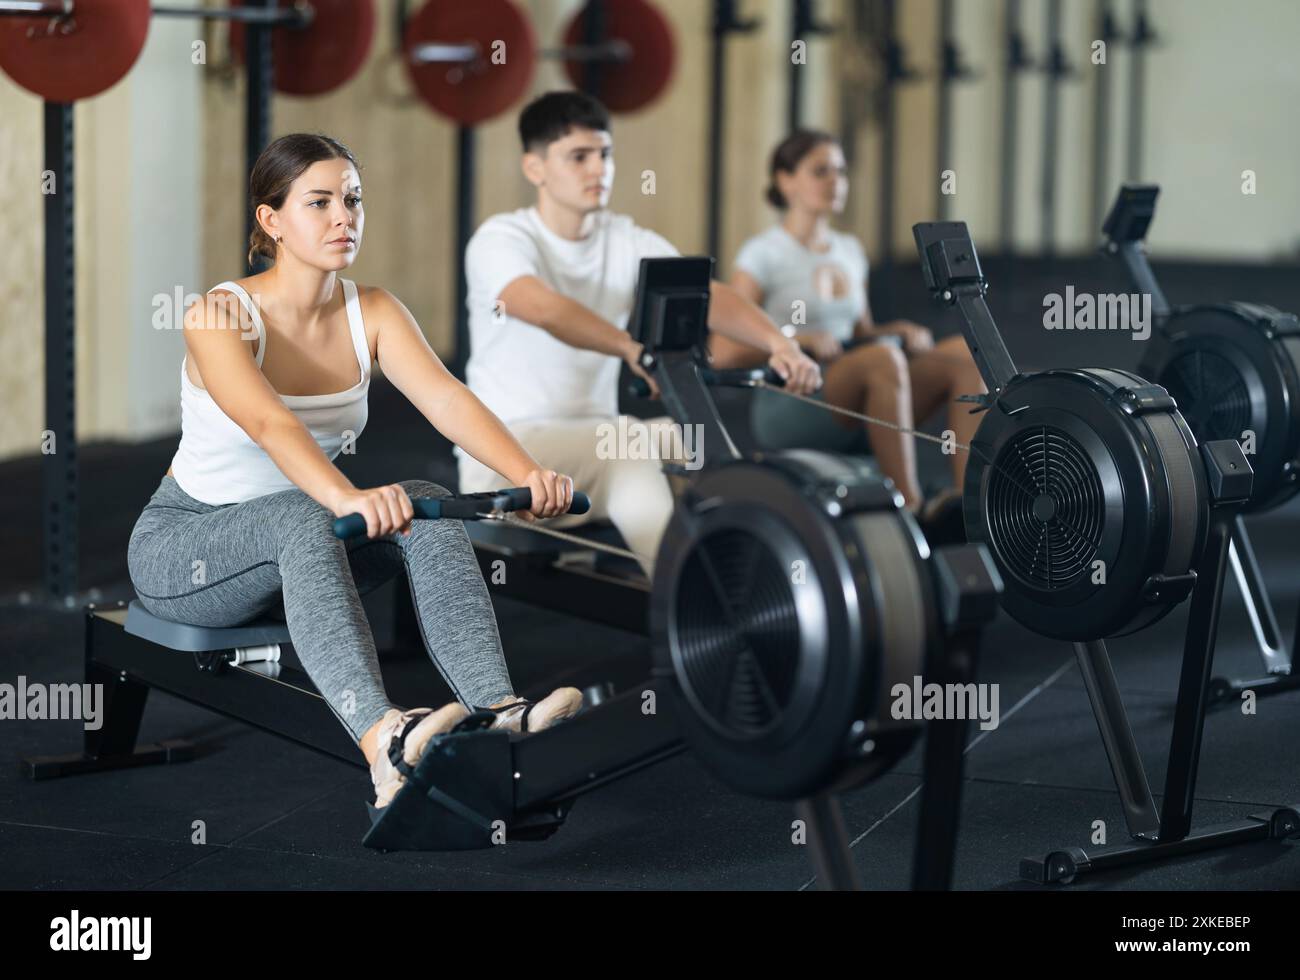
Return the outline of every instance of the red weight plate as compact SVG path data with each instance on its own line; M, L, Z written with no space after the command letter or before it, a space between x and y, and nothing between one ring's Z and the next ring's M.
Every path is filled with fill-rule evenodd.
M604 0L605 33L608 40L621 40L631 46L632 54L630 61L599 64L599 99L610 111L625 113L645 107L660 97L672 79L676 58L676 44L671 25L660 11L645 0ZM586 43L586 6L572 18L564 36L565 46L578 46ZM583 88L588 64L574 59L565 63L566 74L576 88Z
M408 69L416 91L436 112L466 126L477 125L510 109L527 93L535 70L537 45L531 21L509 0L431 0L408 21L405 36ZM482 55L469 65L447 64L413 65L409 58L410 52L422 44L476 44Z
M309 0L315 16L307 28L275 27L272 32L275 89L280 93L299 96L313 96L325 94L347 83L360 71L371 49L375 30L375 13L373 0ZM232 21L231 43L238 59L243 62L245 25ZM277 0L278 8L292 7L295 0ZM244 6L244 0L235 0L234 6Z
M135 63L146 42L151 14L149 0L77 0L75 14L66 18L15 16L0 16L0 67L18 84L51 102L72 102L100 94L124 77Z

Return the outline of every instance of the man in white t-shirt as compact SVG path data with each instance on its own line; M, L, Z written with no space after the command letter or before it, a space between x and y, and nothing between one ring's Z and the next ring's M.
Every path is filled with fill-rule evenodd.
M681 445L661 445L653 452L609 452L611 428L636 424L618 417L618 377L623 362L657 389L638 362L642 348L626 333L641 258L679 255L666 239L606 210L614 176L613 149L608 113L594 98L577 92L552 92L532 102L519 116L523 174L537 190L536 206L488 218L471 238L466 255L471 352L467 367L467 385L533 455L573 477L575 487L589 493L593 507L587 516L553 521L561 526L592 519L612 521L649 575L673 506L672 492L661 467L664 459L681 453ZM806 394L820 386L819 367L758 308L721 282L711 285L709 328L769 353L769 363L795 392ZM458 449L461 491L475 492L503 485L501 476ZM645 448L639 439L617 440L617 445Z

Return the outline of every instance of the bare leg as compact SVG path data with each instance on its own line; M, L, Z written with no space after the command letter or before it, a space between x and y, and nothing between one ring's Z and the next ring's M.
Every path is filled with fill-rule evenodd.
M823 363L823 396L828 403L885 420L906 428L913 427L913 399L908 381L907 362L902 352L892 345L880 344L861 347L846 353L829 363ZM893 481L912 511L920 508L921 496L916 468L914 437L877 425L869 427L872 446L883 473ZM710 338L710 359L717 369L751 368L767 362L765 353L714 333ZM832 416L845 428L856 429L861 423L840 416Z
M714 332L709 335L708 343L709 361L716 370L733 370L748 369L764 365L768 359L768 355L760 349L741 343L723 335Z
M907 429L913 428L913 399L908 378L906 359L900 350L890 345L881 344L861 347L840 356L825 369L823 395L827 403L875 417ZM914 437L881 425L872 425L869 430L872 446L883 473L892 480L904 497L908 507L915 511L921 505L921 494L917 475ZM836 421L848 429L862 424L837 415Z
M948 425L958 442L968 446L979 425L980 415L971 413L971 404L955 401L959 395L984 393L986 389L963 337L950 337L940 342L931 350L915 356L909 362L914 417L923 423L946 402L948 406ZM959 450L950 457L956 488L962 488L968 453Z
M359 746L366 760L368 765L373 765L377 754L377 743L378 733L383 719L376 723L365 733L360 741Z

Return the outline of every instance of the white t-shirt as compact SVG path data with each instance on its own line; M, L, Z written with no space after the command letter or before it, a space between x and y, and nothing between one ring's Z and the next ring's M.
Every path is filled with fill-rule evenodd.
M574 242L558 236L545 226L535 207L492 216L480 226L468 244L466 262L471 353L467 365L467 386L507 425L561 418L613 417L617 415L620 359L608 355L576 348L562 342L542 328L509 315L509 310L496 307L501 291L522 276L535 276L553 290L578 302L624 330L633 306L640 260L645 257L671 257L680 254L664 237L635 225L629 216L600 212L589 236Z
M851 234L828 230L829 248L826 252L814 252L797 240L779 223L743 243L733 266L754 278L763 291L765 312L779 325L794 324L798 331L827 330L842 342L851 339L855 325L866 312L868 263L860 242ZM804 320L801 325L797 319L801 312Z

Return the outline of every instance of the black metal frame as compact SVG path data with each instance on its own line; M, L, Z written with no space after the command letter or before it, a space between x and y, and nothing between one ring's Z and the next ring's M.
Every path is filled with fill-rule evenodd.
M1229 529L1228 558L1254 631L1266 676L1258 678L1230 679L1216 677L1211 681L1210 702L1220 704L1236 701L1246 690L1270 695L1300 688L1300 672L1294 668L1300 661L1300 625L1297 629L1289 656L1242 514L1235 514ZM1152 311L1159 327L1171 319L1173 311L1157 280L1145 250L1145 237L1154 216L1159 190L1158 185L1123 185L1103 224L1103 252L1121 259L1135 287L1152 298Z
M1093 95L1092 162L1091 207L1094 215L1092 227L1100 227L1104 218L1109 188L1111 129L1112 76L1109 70L1095 71ZM1114 43L1122 38L1116 21L1113 0L1101 0L1097 13L1096 37L1104 43L1108 67Z
M725 189L723 178L724 156L724 137L726 98L726 41L731 34L751 33L761 24L757 19L739 19L737 10L738 0L714 0L712 31L710 102L710 139L709 146L707 244L709 255L718 256L721 246L721 227L723 200Z
M1256 637L1266 676L1255 678L1231 679L1217 677L1212 680L1211 699L1213 703L1230 703L1239 701L1241 693L1252 691L1265 695L1300 689L1300 672L1295 669L1300 660L1300 618L1289 656L1280 626L1264 581L1243 516L1237 514L1232 525L1228 557Z
M1191 819L1203 729L1211 688L1211 673L1229 546L1238 510L1250 498L1250 469L1239 444L1232 440L1208 441L1200 447L1210 496L1209 530L1205 548L1196 564L1166 774L1163 811L1156 806L1103 638L1074 644L1085 686L1133 841L1089 851L1079 848L1053 850L1044 857L1021 859L1021 877L1040 883L1067 882L1084 873L1162 860L1173 855L1259 839L1300 835L1300 805L1277 808L1265 818L1204 828L1192 834ZM926 286L937 299L961 307L963 331L994 399L1017 373L984 300L986 281L965 223L929 223L913 227ZM1136 208L1125 225L1123 212L1112 224L1137 229L1148 213Z
M1191 599L1161 808L1155 802L1103 640L1075 644L1080 668L1124 811L1126 823L1132 840L1095 849L1071 848L1053 850L1041 858L1028 857L1021 860L1021 877L1040 883L1069 883L1080 875L1153 862L1188 853L1257 840L1280 839L1300 834L1300 805L1284 806L1248 819L1192 830L1192 815L1201 744L1212 682L1211 675L1228 550L1236 503L1213 507L1208 544L1196 570L1197 578ZM1202 456L1213 466L1208 443Z
M892 274L895 262L893 239L896 211L897 165L897 86L918 77L918 73L908 66L906 49L898 35L896 0L879 0L878 53L883 60L884 78L878 92L881 139L880 148L880 181L878 187L878 266L872 277L877 300L885 318L892 316L894 291Z
M44 169L57 181L53 193L44 194L44 364L46 430L54 435L54 452L43 453L41 490L42 552L42 582L46 601L72 606L79 588L78 444L76 426L76 189L74 104L43 102ZM249 6L248 17L226 17L247 20L246 157L248 172L269 139L273 68L270 31L276 24L288 24L301 15L291 10L270 10L263 22ZM178 8L157 13L210 17L223 11L183 10ZM254 227L251 199L246 210L245 242ZM269 5L274 0L248 0Z
M88 606L85 621L84 658L85 683L103 684L105 712L101 729L84 731L83 750L79 753L37 757L24 760L29 777L38 780L159 763L187 761L195 756L195 746L187 740L171 740L156 744L137 745L137 737L149 690L155 689L285 738L345 762L364 767L364 759L329 706L299 666L286 664L221 665L221 660L169 649L125 632L125 602L111 608Z
M791 8L791 45L800 40L806 44L810 39L819 35L827 35L833 31L833 27L820 21L817 16L814 0L793 0ZM803 104L804 80L802 75L806 65L795 64L792 58L788 78L787 105L787 132L792 133L803 125Z
M1056 224L1058 198L1057 187L1057 165L1059 141L1060 83L1074 74L1067 60L1062 39L1062 0L1048 0L1047 6L1044 71L1046 82L1044 105L1042 160L1042 171L1040 177L1040 206L1042 251L1045 257L1051 258L1055 252Z
M457 129L457 156L454 206L456 215L455 304L453 319L455 326L455 348L450 366L453 374L461 380L465 379L470 350L467 271L465 254L474 231L477 145L476 132L474 126L460 125Z
M45 425L54 438L54 452L44 454L42 461L43 580L48 599L71 603L77 590L79 574L79 536L76 411L75 220L75 194L76 190L74 105L45 101L43 110L44 140L44 168L56 181L53 193L44 194L45 392Z
M955 170L955 162L952 158L953 132L953 87L956 83L974 79L978 75L964 63L955 24L955 0L941 0L938 26L939 78L936 142L936 173L942 175L945 170ZM953 207L953 195L944 194L940 180L937 197L937 213L940 220L949 220Z
M309 6L277 7L273 1L269 3L264 0L245 0L243 7L209 8L187 5L153 5L150 10L154 16L169 16L217 21L241 22L249 27L305 27L310 24L312 15Z
M1128 140L1126 162L1127 180L1134 181L1141 179L1143 164L1143 148L1142 141L1145 129L1146 49L1156 44L1157 36L1150 22L1147 0L1134 0L1134 27L1129 42L1131 47L1129 89Z
M274 69L271 32L274 22L270 19L263 21L254 18L246 20L245 41L245 68L247 81L245 95L245 140L246 174L250 174L257 159L270 140L271 115L271 94L274 82ZM249 240L256 226L251 190L247 190L245 240ZM268 16L277 13L273 0L248 0L250 15L262 8ZM246 271L251 275L263 270L264 264L255 256Z
M970 545L940 549L933 558L942 620L947 631L947 643L933 648L927 667L928 680L946 689L974 684L978 676L982 627L996 616L1002 583L986 551ZM927 723L923 760L923 779L913 860L912 888L919 891L950 890L953 882L969 722L962 718L945 718Z
M260 0L247 0L242 7L218 8L189 5L151 4L151 16L194 18L203 20L237 22L259 26L305 27L310 25L314 14L308 3L299 3L291 7L281 8L273 4L265 4ZM0 0L0 15L60 18L74 16L76 12L76 0L34 0L22 9L17 9L13 3Z
M999 224L1001 251L1005 258L1015 253L1015 207L1018 182L1017 137L1018 133L1019 94L1018 87L1020 73L1035 67L1027 53L1021 25L1021 0L1007 0L1004 29L1005 51L1002 97L1000 153Z
M647 710L647 694L667 710L671 671L654 670L648 678L561 725L536 734L508 736L508 753L503 751L503 733L454 732L434 741L410 779L411 785L372 826L365 843L374 847L401 846L403 832L415 832L422 847L476 847L493 843L494 819L508 817L506 828L514 838L546 837L560 827L577 796L684 751L686 746L671 711ZM361 755L326 702L300 669L289 663L234 664L223 650L188 655L127 633L124 603L112 610L88 609L85 638L85 678L105 686L106 715L100 730L85 732L82 753L27 759L28 775L36 779L187 760L194 756L193 744L179 739L152 745L136 744L148 690L157 689L358 766ZM1000 586L983 550L970 547L940 551L932 563L943 621L952 638L948 645L931 644L926 671L943 683L973 681L978 663L978 628L990 617ZM926 787L922 798L914 877L916 887L947 888L951 883L965 746L965 718L931 724L925 752ZM830 888L859 886L834 787L797 805L797 812L807 821L817 875ZM709 397L697 366L672 356L691 357L691 351L666 352L655 368L666 391L677 390L683 406ZM420 780L436 770L439 776L428 785ZM666 303L650 305L662 317ZM721 426L715 415L702 424ZM697 398L683 394L694 386Z

